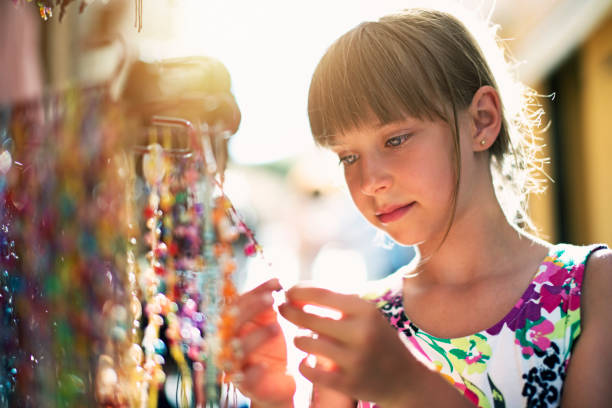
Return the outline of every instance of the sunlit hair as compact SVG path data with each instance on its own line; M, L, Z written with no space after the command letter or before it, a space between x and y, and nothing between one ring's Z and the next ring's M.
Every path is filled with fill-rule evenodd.
M541 170L542 160L537 158L538 147L533 133L540 125L542 111L535 98L535 93L514 79L510 65L505 61L503 51L495 40L495 29L487 25L486 35L490 40L486 60L483 52L484 48L458 19L444 12L421 9L411 9L398 14L386 16L375 22L364 22L342 36L328 49L314 72L309 92L308 111L312 133L318 145L327 146L333 144L335 136L362 126L374 116L383 125L410 116L425 120L442 120L449 124L453 136L454 150L455 186L453 195L451 223L454 215L459 184L461 175L458 114L469 106L476 91L485 84L494 87L501 96L503 117L499 136L489 150L491 155L491 168L497 195L508 220L519 226L534 229L527 214L527 200L529 193L541 190L541 179L536 178L534 170Z

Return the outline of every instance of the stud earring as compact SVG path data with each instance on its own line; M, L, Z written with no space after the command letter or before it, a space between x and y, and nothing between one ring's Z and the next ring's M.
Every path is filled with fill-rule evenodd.
M480 145L483 146L486 144L486 139L482 139L480 142Z

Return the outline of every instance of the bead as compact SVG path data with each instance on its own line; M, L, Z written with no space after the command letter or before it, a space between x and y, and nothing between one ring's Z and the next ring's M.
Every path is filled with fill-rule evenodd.
M141 317L142 313L142 306L140 302L137 298L133 297L130 303L130 310L134 319L138 319Z
M112 317L115 321L119 322L124 321L127 319L127 312L125 308L123 306L119 305L115 305L112 309Z
M148 152L143 157L142 164L143 174L145 178L150 185L156 185L164 178L165 168L163 161L163 148L158 144L153 144L148 147ZM157 205L153 206L157 208Z
M165 268L163 268L159 262L154 262L153 266L154 272L159 276L161 276L165 275Z
M11 155L8 151L4 150L0 155L0 173L3 175L7 174L10 169L12 165L12 159Z
M155 255L158 259L163 257L167 255L168 251L167 245L164 243L162 242L158 244L155 250Z
M133 343L135 344L132 344L128 352L129 362L134 365L138 365L137 366L141 365L144 357L144 354L141 347L137 344Z
M198 347L194 346L190 346L187 353L189 358L194 361L198 360L199 355L199 351ZM194 369L195 371L195 366Z
M256 252L256 247L255 243L251 242L244 247L244 252L246 256L251 256L255 254Z
M111 331L111 338L117 342L121 342L125 341L127 337L127 333L125 329L121 328L122 327L115 326Z
M169 211L174 203L175 203L175 201L174 197L170 194L167 193L162 195L160 204L161 208L165 211Z
M154 216L159 204L160 200L159 195L154 192L152 192L149 196L149 205L152 209L154 212Z
M154 349L156 354L165 354L167 350L165 343L160 339L156 339L153 344Z
M146 206L143 211L143 215L146 220L150 219L151 218L155 215L155 210L150 206Z
M165 360L163 356L159 354L155 354L153 357L154 360L156 364L160 365L164 365L165 364Z
M161 368L156 368L154 373L154 377L156 382L161 385L165 382L166 376L164 372Z
M153 230L156 226L157 220L154 218L150 218L146 220L146 225L149 230Z
M197 309L197 305L196 302L192 299L188 299L185 303L183 307L183 313L190 318Z
M118 377L114 369L109 367L105 367L100 373L100 375L99 379L102 386L112 386L116 384L118 380Z
M150 322L156 326L161 327L163 324L163 319L162 317L158 315L153 315Z

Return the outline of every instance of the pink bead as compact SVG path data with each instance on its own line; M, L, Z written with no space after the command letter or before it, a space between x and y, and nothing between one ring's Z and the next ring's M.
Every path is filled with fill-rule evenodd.
M191 316L196 312L197 306L196 302L192 299L188 299L185 303L183 309L184 314L189 317L193 317Z
M188 352L188 356L190 359L195 361L199 359L199 352L198 347L194 346L190 346Z
M256 252L256 246L255 244L251 242L244 247L244 252L246 256L251 256L255 254Z

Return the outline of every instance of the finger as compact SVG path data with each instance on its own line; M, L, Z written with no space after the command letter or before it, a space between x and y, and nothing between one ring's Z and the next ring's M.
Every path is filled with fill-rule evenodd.
M285 303L279 306L279 311L282 316L294 324L300 327L309 329L315 332L338 340L342 342L349 342L352 337L352 325L347 321L342 319L336 320L330 318L318 316L304 311L290 304Z
M316 339L311 337L298 337L294 338L294 343L297 348L309 354L325 357L323 366L329 368L341 365L348 360L349 356L347 349L332 339L324 336L321 336Z
M299 370L302 375L312 383L338 390L340 387L343 375L341 370L337 368L332 370L320 368L320 365L313 367L309 365L306 358L304 358L299 365Z
M267 366L263 363L248 365L250 366L246 367L239 378L239 381L235 382L241 392L247 397L254 401L261 400L269 403L273 403L275 398L286 396L293 395L295 391L295 381L283 371L275 371L271 372ZM267 380L262 381L262 377Z
M251 310L263 297L264 303L270 303L270 297L266 296L274 291L282 290L279 280L274 278L263 283L251 290L240 295L231 306L231 307L238 319L237 324L242 324L247 321L255 315L261 312L261 309ZM251 312L244 316L244 311Z
M251 353L257 349L266 342L280 333L280 328L276 322L254 330L240 338L232 339L232 345L235 356L238 360L247 359Z
M271 291L260 291L241 296L237 302L231 306L232 313L235 315L235 319L234 328L238 333L247 322L254 321L257 316L267 311L274 317L274 313L272 306L274 301L272 296Z
M258 286L245 293L245 294L271 291L275 291L282 290L282 286L277 278L273 278L264 282Z
M308 304L336 309L346 315L358 315L369 303L355 295L340 294L324 288L304 286L294 286L286 292L287 301L298 306L302 306Z

